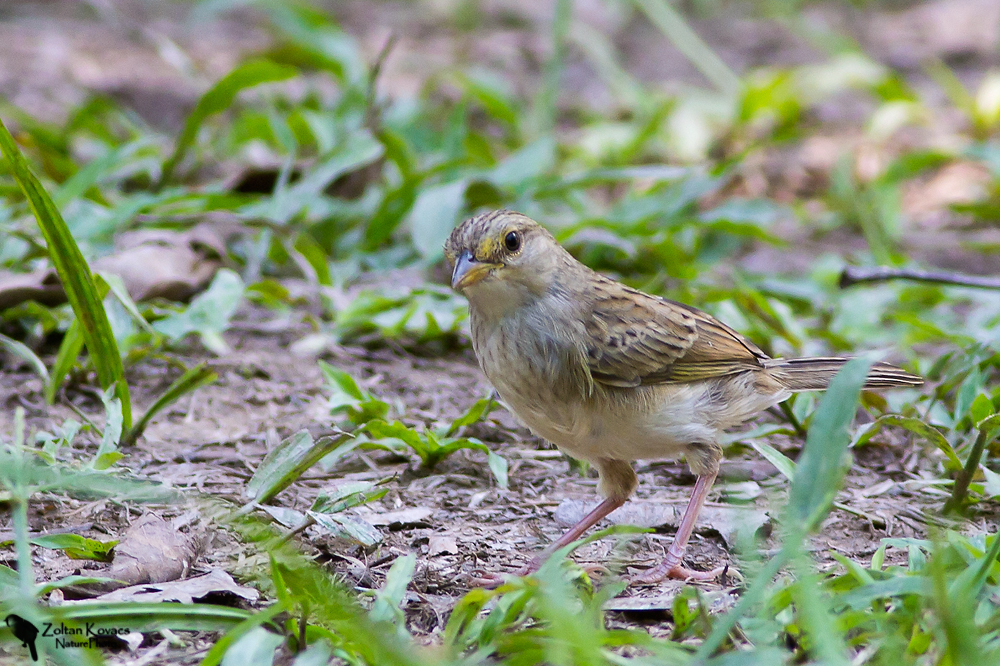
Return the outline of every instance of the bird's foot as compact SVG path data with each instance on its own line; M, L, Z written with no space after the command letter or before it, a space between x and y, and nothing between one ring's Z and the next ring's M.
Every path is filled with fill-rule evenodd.
M720 578L724 578L729 569L728 565L705 572L688 569L680 564L668 560L643 574L630 577L630 584L647 585L654 585L668 579L682 580L713 581Z
M476 588L494 589L505 583L508 577L507 575L493 573L476 570L471 573L466 579L469 585Z
M480 570L474 570L468 579L470 584L476 587L481 587L489 589L493 589L503 584L513 577L521 577L529 575L536 572L540 567L543 561L539 558L533 558L523 567L512 573L499 574Z
M588 576L592 577L596 574L602 577L608 577L613 575L613 572L606 566L599 564L591 564L587 565L580 565L580 567Z

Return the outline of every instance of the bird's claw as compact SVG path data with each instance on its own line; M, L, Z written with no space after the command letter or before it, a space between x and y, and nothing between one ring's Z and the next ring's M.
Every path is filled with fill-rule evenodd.
M489 589L495 589L512 578L526 576L536 572L542 563L536 558L530 561L526 565L514 572L500 574L474 569L468 577L469 583L476 587L481 587Z
M728 565L705 572L688 569L680 564L670 564L665 562L643 574L634 576L630 580L630 584L647 585L654 585L667 579L705 581L714 581L720 578L724 579L729 569Z
M489 572L475 571L468 575L467 580L470 586L478 588L494 589L503 584L506 580L506 576Z

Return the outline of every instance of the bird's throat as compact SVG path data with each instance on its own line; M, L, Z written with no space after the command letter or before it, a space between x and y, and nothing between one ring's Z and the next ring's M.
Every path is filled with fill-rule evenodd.
M501 321L521 309L532 304L537 298L531 291L515 283L502 282L488 279L467 288L463 290L469 301L471 310L481 318L491 321Z

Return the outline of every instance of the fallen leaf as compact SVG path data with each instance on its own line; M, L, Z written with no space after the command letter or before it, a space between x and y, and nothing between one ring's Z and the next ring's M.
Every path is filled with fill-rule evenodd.
M760 496L763 492L759 484L754 481L741 481L737 482L722 483L718 484L717 489L723 501L730 502L749 502Z
M140 603L178 602L183 603L193 603L210 595L224 593L235 595L251 603L256 602L259 597L259 592L251 588L238 585L228 573L221 569L213 569L207 574L182 580L162 583L137 585L115 590L89 601L94 602L125 601Z
M145 637L141 632L135 631L131 631L124 635L119 635L118 638L124 642L131 653L135 653L144 641Z
M290 508L267 505L262 505L259 507L272 516L277 521L286 527L295 528L299 526L305 519L305 515L301 512Z
M47 270L28 273L16 273L5 271L0 271L0 311L28 301L32 300L47 306L57 305L66 301L66 297L63 289L54 270Z
M603 607L605 611L611 611L640 613L661 611L666 612L672 611L674 598L689 584L683 581L667 580L658 584L658 593L652 596L621 596L608 600ZM704 591L702 597L708 607L710 613L714 615L727 611L735 604L737 598L735 594L728 590Z
M315 521L317 526L339 538L343 538L364 546L372 546L382 541L382 534L371 524L365 520L342 513L336 513L328 514L309 510L308 515Z
M859 494L864 497L873 497L887 493L896 486L896 482L892 479L884 479L884 480L868 488L861 489Z
M99 585L100 589L113 589L130 585L165 582L179 579L192 565L196 555L193 543L186 535L175 530L170 524L154 514L149 513L138 519L126 532L116 547L114 562L101 576L122 581L119 585L109 584Z
M429 526L427 520L434 511L428 507L411 507L394 511L379 513L374 512L370 513L365 512L363 516L368 523L377 526L388 526L392 529L397 529Z
M207 287L222 264L225 247L221 239L207 226L199 226L182 233L154 229L136 231L123 234L117 239L118 249L113 253L99 259L93 263L94 270L115 274L121 278L133 300L140 301L158 297L176 301L186 301Z
M428 556L434 556L440 554L458 554L458 546L457 541L454 537L446 535L434 535L429 537L428 546Z
M658 589L656 594L652 596L621 596L607 600L603 607L605 611L633 612L672 611L673 602L678 593L688 585L685 581L673 580L665 580L658 584Z
M778 474L777 467L765 460L752 460L746 461L739 460L735 461L723 461L720 466L719 479L734 481L763 481Z
M221 266L225 248L223 240L206 224L181 233L162 230L140 230L121 234L116 238L117 250L91 263L93 270L117 275L122 279L131 298L137 302L158 297L176 301L187 301L205 289ZM65 293L53 268L26 273L0 272L0 311L31 300L50 306L66 302Z

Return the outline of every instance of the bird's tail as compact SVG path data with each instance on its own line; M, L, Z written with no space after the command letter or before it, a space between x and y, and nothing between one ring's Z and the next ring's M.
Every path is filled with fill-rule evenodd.
M837 357L815 357L794 359L774 359L765 362L765 366L770 371L770 375L780 382L787 389L793 392L827 389L831 379L849 359ZM886 363L878 362L871 367L864 389L878 389L895 387L918 386L923 385L923 379L902 369Z

